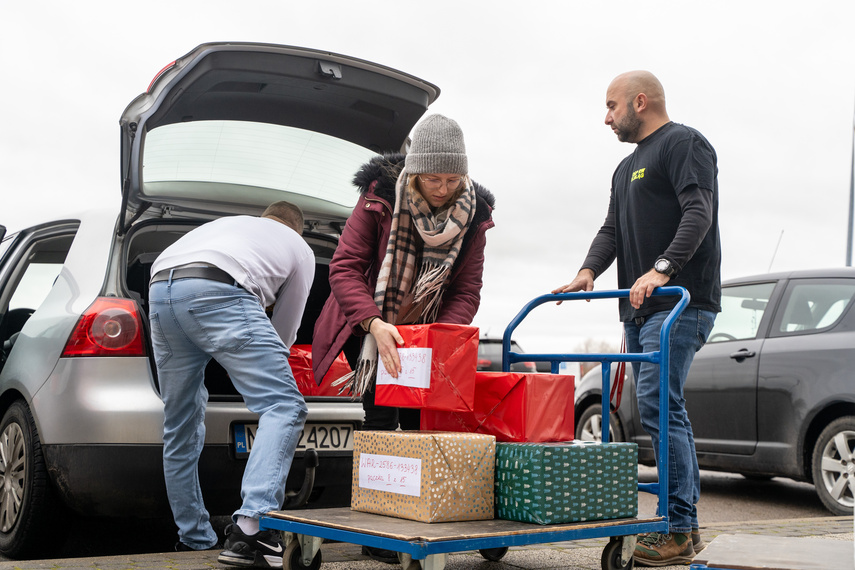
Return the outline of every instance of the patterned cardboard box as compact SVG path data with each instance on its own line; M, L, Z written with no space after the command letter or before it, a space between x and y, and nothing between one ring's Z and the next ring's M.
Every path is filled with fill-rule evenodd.
M563 443L498 443L496 453L496 517L502 519L545 524L637 517L638 468L637 463L637 445L633 443L602 443L574 441Z
M359 431L355 433L351 509L425 522L439 522L494 519L495 437L481 434L439 432L396 431Z

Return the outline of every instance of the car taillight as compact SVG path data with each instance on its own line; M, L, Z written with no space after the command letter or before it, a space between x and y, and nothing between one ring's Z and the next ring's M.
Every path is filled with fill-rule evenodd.
M63 352L62 357L107 356L145 356L146 352L142 334L143 328L137 304L133 300L104 297L98 297L83 314L72 332Z
M482 358L477 360L477 368L480 369L486 369L490 367L492 365L492 361L489 359L487 359Z

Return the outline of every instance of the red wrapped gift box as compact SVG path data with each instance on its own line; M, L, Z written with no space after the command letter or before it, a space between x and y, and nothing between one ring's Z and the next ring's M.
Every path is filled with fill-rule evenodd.
M574 439L574 375L564 375L492 372L478 372L476 376L475 407L470 412L422 411L420 426L422 430L461 431L494 435L499 442L551 442L570 441Z
M316 382L313 375L311 345L295 345L291 347L289 362L299 390L305 396L351 396L349 391L339 394L339 387L332 387L330 383L349 373L351 369L343 353L336 358L319 387Z
M375 404L382 406L458 411L471 411L474 405L475 377L479 331L477 327L439 323L420 325L405 325L397 327L404 340L404 346L397 348L403 369L397 379L391 377L380 362L375 389Z

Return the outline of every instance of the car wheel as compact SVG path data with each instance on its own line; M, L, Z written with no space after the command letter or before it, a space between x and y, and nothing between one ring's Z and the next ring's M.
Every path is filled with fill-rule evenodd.
M851 515L855 506L855 416L844 416L833 421L822 431L814 448L812 459L812 474L817 493L825 506L833 513L839 516Z
M64 510L54 499L35 424L27 405L21 401L16 401L7 410L0 424L0 474L2 481L0 492L0 554L15 558L31 554L41 556L48 555L59 548L62 542L56 531L63 533L62 515Z
M602 442L602 405L598 402L587 407L579 417L576 426L576 439L587 441L591 441ZM609 438L611 442L622 441L617 434L621 432L615 428L618 421L615 414L611 414L609 425Z

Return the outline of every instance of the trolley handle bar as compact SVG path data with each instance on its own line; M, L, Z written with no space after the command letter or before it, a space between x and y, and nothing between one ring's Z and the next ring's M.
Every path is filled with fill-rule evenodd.
M620 298L628 298L629 290L579 292L543 295L530 301L507 326L503 338L503 371L510 372L510 363L522 360L551 360L553 373L557 372L557 361L598 361L602 363L602 441L609 442L609 401L610 363L619 361L630 362L650 362L659 364L659 461L657 462L658 482L639 486L639 490L653 493L658 495L657 515L667 518L668 506L668 418L669 414L668 387L668 371L670 360L670 332L673 324L689 303L690 295L685 288L677 286L655 288L653 292L653 296L677 295L681 297L664 321L660 330L659 351L646 353L596 354L532 354L520 355L510 351L511 334L532 309L546 302L585 299Z
M509 372L511 363L523 361L549 361L553 363L553 373L557 372L555 362L661 362L661 353L625 353L611 354L605 353L563 354L517 353L510 350L512 333L531 311L538 306L550 302L597 299L629 298L629 288L620 290L590 291L541 295L528 302L511 321L506 328L503 337L503 356L502 371ZM690 294L685 288L678 286L667 286L654 289L652 296L678 296L682 297L666 318L660 332L660 346L667 350L671 327L690 301Z

